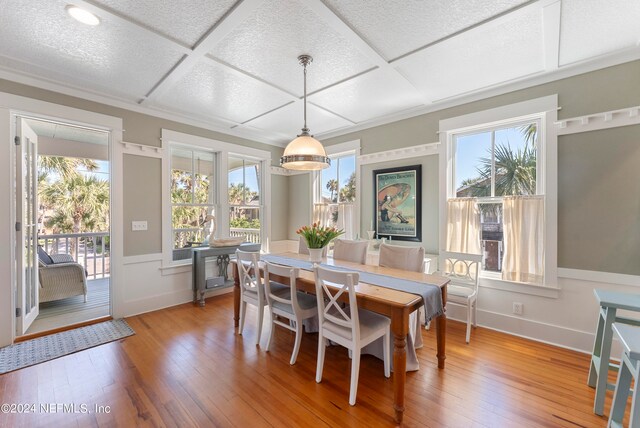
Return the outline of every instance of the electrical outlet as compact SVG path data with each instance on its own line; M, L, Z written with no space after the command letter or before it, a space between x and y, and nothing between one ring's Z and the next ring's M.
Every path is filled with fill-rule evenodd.
M513 302L513 314L518 315L523 315L523 303L519 302Z
M132 221L132 231L146 231L147 229L147 221Z

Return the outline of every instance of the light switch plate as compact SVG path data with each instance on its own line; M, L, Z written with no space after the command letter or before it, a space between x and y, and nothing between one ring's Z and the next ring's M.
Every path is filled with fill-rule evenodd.
M132 231L146 231L147 229L147 221L132 221Z

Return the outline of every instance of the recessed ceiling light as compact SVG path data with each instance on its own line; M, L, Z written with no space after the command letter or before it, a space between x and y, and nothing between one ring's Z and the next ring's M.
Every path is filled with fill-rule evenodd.
M84 24L95 26L99 24L101 20L97 16L90 12L73 5L68 5L66 8L67 13L72 17L78 21Z

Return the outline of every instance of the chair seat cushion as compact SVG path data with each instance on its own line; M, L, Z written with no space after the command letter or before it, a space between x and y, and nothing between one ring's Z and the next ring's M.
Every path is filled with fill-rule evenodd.
M270 281L270 285L271 293L277 296L290 295L290 287L287 285L282 284L274 281Z
M390 325L390 319L382 315L363 309L358 309L359 322L360 326L360 337L363 341L381 329L385 328ZM325 319L323 326L323 328L331 332L348 340L352 340L352 333L350 328L344 327L331 322ZM341 319L341 314L334 308L329 311L329 313ZM350 317L350 306L343 309Z
M297 297L298 303L301 309L304 310L315 308L317 305L317 301L315 296L311 295L301 292L297 292ZM273 307L282 311L292 314L294 313L291 305L282 302L274 301L273 303Z
M276 295L285 298L289 298L290 294L290 288L289 286L274 282L271 282L271 292ZM245 292L257 297L257 289L255 288L245 289Z
M474 293L474 289L469 287L454 285L456 284L449 284L447 287L447 297L462 297L466 298L470 296Z

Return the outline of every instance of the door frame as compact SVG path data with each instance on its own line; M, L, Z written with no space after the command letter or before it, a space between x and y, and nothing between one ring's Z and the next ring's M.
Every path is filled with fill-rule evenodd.
M111 313L114 318L122 316L121 290L119 276L122 271L123 243L123 202L122 191L123 187L122 166L122 140L123 129L122 118L102 114L7 93L0 92L0 141L4 142L0 147L0 200L14 201L15 196L13 183L15 176L13 139L16 134L15 121L16 116L26 116L38 119L51 120L106 130L110 132L109 146L111 194L110 203L110 244L111 248L110 277L110 295ZM10 296L10 298L0 298L0 347L12 344L16 337L15 301L16 297L15 290L16 273L14 263L16 255L13 244L16 238L15 227L16 222L14 204L0 205L0 242L11 243L0 247L0 296Z

